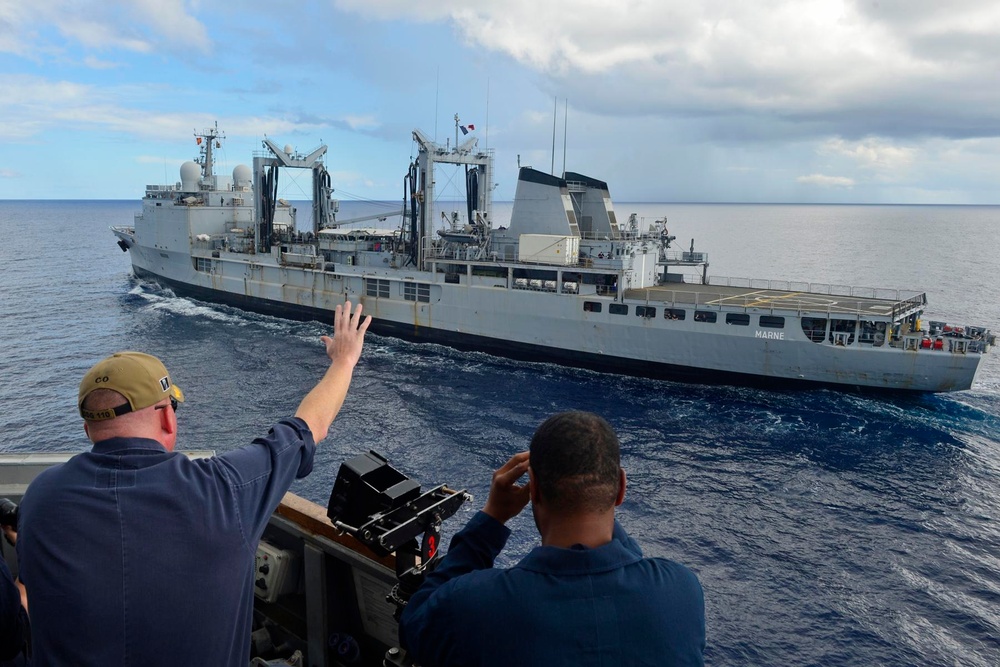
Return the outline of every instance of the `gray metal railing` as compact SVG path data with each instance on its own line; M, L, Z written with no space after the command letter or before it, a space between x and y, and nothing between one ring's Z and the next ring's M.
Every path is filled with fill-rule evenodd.
M677 305L723 311L741 310L745 312L751 309L764 312L795 311L800 317L804 313L849 316L859 316L870 315L870 311L859 306L832 301L828 303L818 303L807 299L789 298L772 299L764 295L752 293L738 294L718 292L702 289L694 290L672 289L665 285L657 287L645 289L645 304L660 303L669 306ZM922 293L913 297L894 302L891 309L891 316L893 320L920 307L926 303L926 296ZM778 290L778 287L757 288L748 281L748 285L726 285L730 287ZM832 291L827 293L821 292L810 292L814 294L837 294ZM840 294L854 298L861 298L856 295ZM802 289L804 296L811 294Z
M870 298L904 302L916 299L922 299L921 304L926 303L926 295L920 291L838 285L792 281L733 277L710 276L707 283L713 285L742 288L782 291L801 292L834 296L843 296L857 298Z

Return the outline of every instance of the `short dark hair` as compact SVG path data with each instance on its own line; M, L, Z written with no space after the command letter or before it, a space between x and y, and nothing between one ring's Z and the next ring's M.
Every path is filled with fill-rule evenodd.
M530 443L530 465L537 490L544 502L558 512L568 514L601 511L614 507L619 490L620 448L618 437L608 422L596 414L579 411L569 411L550 416L536 431Z
M81 408L88 411L101 411L110 409L121 405L128 402L128 399L120 393L114 390L101 388L90 391L80 404Z

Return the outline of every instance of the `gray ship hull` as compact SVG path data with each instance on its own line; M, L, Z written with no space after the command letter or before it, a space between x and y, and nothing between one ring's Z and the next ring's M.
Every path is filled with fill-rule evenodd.
M442 304L416 304L364 296L361 286L363 276L340 276L355 288L333 291L293 286L295 282L310 284L323 281L325 276L309 276L307 270L293 270L299 281L278 283L242 282L243 290L227 289L234 282L217 278L198 281L199 275L176 279L135 265L135 275L170 287L176 294L288 319L330 321L336 304L348 299L365 304L365 312L373 316L372 332L418 343L430 343L528 361L552 363L612 373L684 382L798 389L827 387L939 392L969 389L979 363L979 355L957 355L920 351L906 353L890 348L864 350L818 345L807 340L762 340L751 336L735 336L727 328L717 333L669 330L664 322L613 323L610 315L594 314L579 322L583 297L563 295L571 303L553 313L550 294L531 293L495 298L480 293L442 297ZM546 318L530 315L541 310L551 313ZM521 313L512 323L510 313Z

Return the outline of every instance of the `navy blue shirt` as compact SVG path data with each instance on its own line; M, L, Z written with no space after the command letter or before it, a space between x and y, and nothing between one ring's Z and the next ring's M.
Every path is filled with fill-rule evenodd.
M7 661L19 657L25 647L27 628L27 618L21 603L20 590L16 587L13 577L5 560L0 555L0 665L7 665Z
M583 667L702 665L705 640L703 592L695 574L683 565L662 558L644 558L637 543L616 522L612 541L597 548L538 546L511 569L493 569L493 562L505 544L511 531L487 514L479 511L455 537L445 558L413 596L400 618L400 640L417 662L430 666L547 666L561 664Z
M163 448L158 442L140 438L113 438L96 443L90 451L43 472L30 485L21 504L17 547L21 577L29 597L33 665L157 666L192 665L247 667L249 660L255 550L267 522L293 480L311 473L315 444L306 422L294 417L276 424L268 435L243 448L208 459L195 460Z

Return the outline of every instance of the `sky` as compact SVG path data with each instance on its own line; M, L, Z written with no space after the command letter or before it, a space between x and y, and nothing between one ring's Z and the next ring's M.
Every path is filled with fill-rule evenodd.
M328 144L327 162L339 199L400 199L407 165L415 152L412 129L454 146L456 115L495 156L495 200L512 200L519 164L561 174L563 167L607 182L615 201L920 204L1000 204L1000 2L989 0L424 0L0 0L0 199L140 199L147 184L176 183L180 164L197 156L194 133L216 125L225 134L218 173L250 163L264 136L305 153ZM289 179L281 187L286 198L308 198L308 183Z

